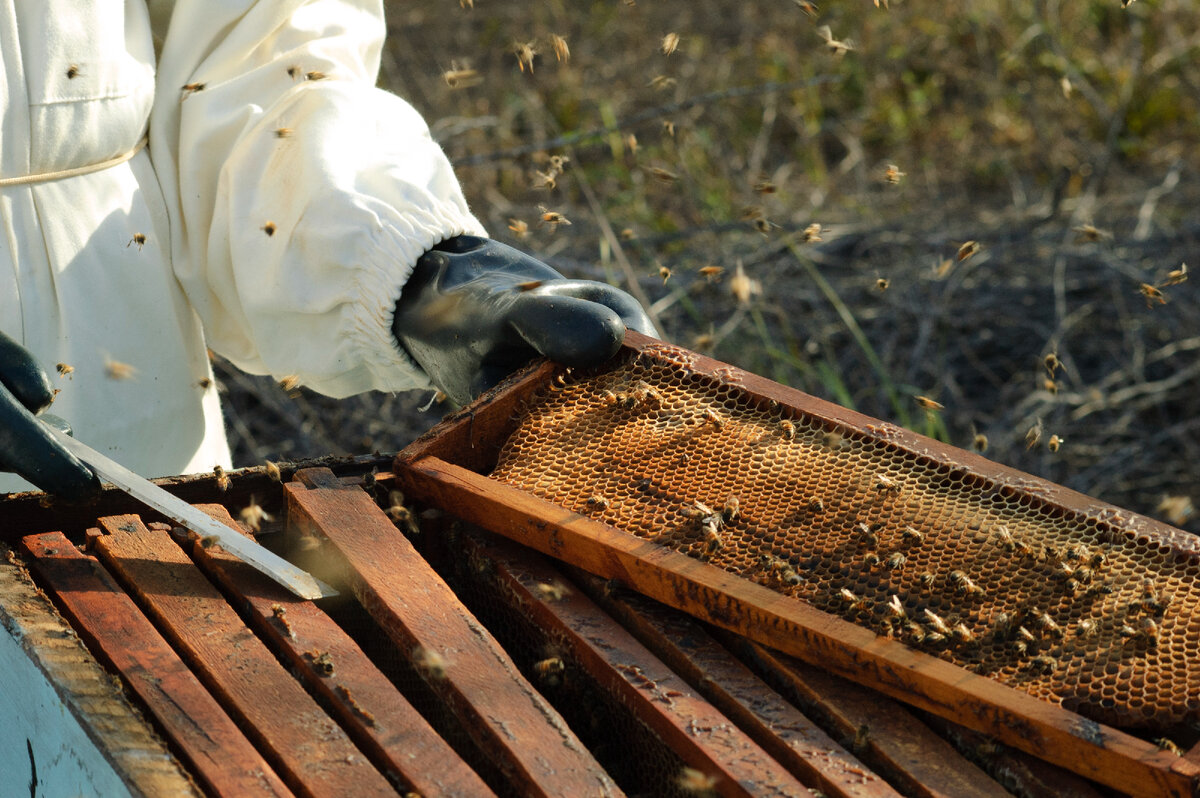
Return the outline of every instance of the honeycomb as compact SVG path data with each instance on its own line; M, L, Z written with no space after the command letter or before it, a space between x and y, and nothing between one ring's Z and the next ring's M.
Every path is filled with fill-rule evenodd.
M1200 548L1188 535L1142 533L1114 514L1064 507L1039 495L1045 484L1030 478L1024 486L983 477L963 466L897 445L885 435L844 426L746 392L733 369L706 374L692 369L690 353L663 345L625 354L602 371L586 373L561 372L525 406L490 476L627 532L697 558L903 643L1104 723L1133 728L1163 728L1200 715Z

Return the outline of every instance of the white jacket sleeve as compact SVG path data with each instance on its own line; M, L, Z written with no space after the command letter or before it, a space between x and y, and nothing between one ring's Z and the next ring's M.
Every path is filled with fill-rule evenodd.
M428 379L395 342L390 328L395 304L417 258L440 240L463 233L486 234L467 206L450 164L418 113L402 99L374 87L385 28L380 1L359 0L175 0L162 49L150 132L151 152L170 214L174 271L204 325L209 346L247 372L298 376L308 387L338 397L372 389L391 391L428 386ZM165 18L163 2L152 9Z

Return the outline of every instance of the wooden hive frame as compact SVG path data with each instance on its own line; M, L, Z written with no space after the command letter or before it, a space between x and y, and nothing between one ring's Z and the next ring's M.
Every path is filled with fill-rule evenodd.
M1141 739L928 655L702 562L578 514L487 477L524 406L559 372L551 363L531 368L443 423L403 451L396 460L397 483L407 495L433 506L449 508L458 516L604 578L619 580L634 590L719 627L808 662L1124 792L1142 795L1190 795L1196 793L1200 770L1195 751L1183 758ZM1134 533L1171 541L1179 532L974 455L877 421L702 356L630 332L625 345L629 351L683 359L692 373L735 382L745 393L877 438L886 429L887 441L1005 486L1035 485L1039 501L1105 514L1106 522L1123 524Z

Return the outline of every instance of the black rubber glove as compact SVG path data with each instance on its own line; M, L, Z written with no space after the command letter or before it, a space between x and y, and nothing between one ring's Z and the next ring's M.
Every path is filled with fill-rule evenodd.
M618 351L627 327L654 337L658 335L651 321L634 298L607 283L566 279L552 268L526 254L491 239L463 235L442 242L420 257L397 305L392 329L397 340L448 397L462 406L539 353L567 366L586 367L600 364Z
M73 501L83 501L100 492L100 481L90 469L62 447L35 416L52 403L53 391L49 379L28 350L0 331L0 471L12 471L45 491Z

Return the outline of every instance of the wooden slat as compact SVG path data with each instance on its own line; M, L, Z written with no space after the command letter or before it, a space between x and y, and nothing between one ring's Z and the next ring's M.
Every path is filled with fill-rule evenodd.
M256 744L292 790L303 796L395 796L395 791L330 718L244 624L232 608L165 531L148 529L136 515L100 518L104 533L91 537L91 544L107 567L117 575L162 632Z
M341 485L327 469L297 472L312 488L295 482L286 485L289 527L292 531L327 539L346 561L352 589L363 606L399 648L421 660L427 684L460 720L475 742L523 795L618 795L620 791L561 718L520 673L508 655L362 490Z
M490 564L490 578L497 580L503 595L553 640L563 656L577 662L589 676L669 745L687 765L714 780L714 789L723 796L804 795L807 787L691 687L581 591L565 589L560 596L548 600L538 585L566 584L566 580L548 562L535 553L500 540L485 542L479 537L464 533L460 538L465 556L473 562L478 558Z
M191 554L204 571L244 605L255 627L288 661L292 669L331 706L348 733L376 765L393 774L392 780L423 796L486 796L494 794L474 771L450 747L345 632L313 602L300 599L274 581L218 547L206 548L195 544ZM201 504L196 507L233 528L240 527L221 504Z
M120 676L130 691L139 699L196 778L210 791L219 794L288 796L292 794L219 705L127 595L93 557L82 554L61 532L24 537L21 548L32 558L29 563L90 650Z
M986 796L996 798L1007 796L1008 792L898 703L804 663L778 657L755 643L729 641L751 656L802 704L824 715L850 745L861 747L862 755L886 770L904 792L926 798L954 798L958 796Z
M601 607L632 631L647 647L703 694L768 752L801 778L816 784L827 796L898 796L896 791L736 658L691 617L624 591L605 591L599 579L585 574L574 575L576 581Z
M641 539L435 457L425 456L415 461L397 460L397 482L405 494L606 578L617 578L648 596L714 624L769 645L906 702L992 736L1094 780L1138 796L1192 795L1194 776L1189 763L1146 742L871 632L796 600L669 549Z

